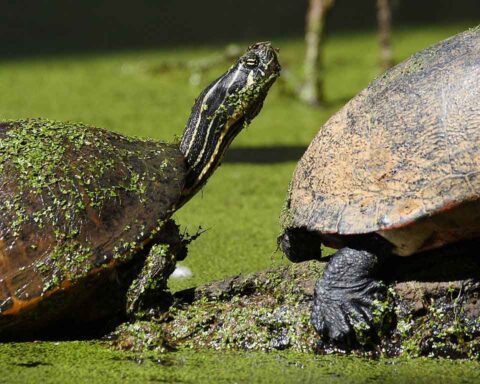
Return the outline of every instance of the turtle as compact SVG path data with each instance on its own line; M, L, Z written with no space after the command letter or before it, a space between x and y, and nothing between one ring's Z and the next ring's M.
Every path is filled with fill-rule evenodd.
M89 329L109 323L111 319L135 317L136 313L148 316L165 307L166 281L175 268L175 261L184 259L189 239L181 235L171 216L200 189L218 166L233 139L260 111L270 88L280 73L277 51L268 41L252 45L227 71L204 89L195 101L180 143L170 143L131 137L79 123L53 121L41 118L4 121L0 125L0 339L34 338Z
M375 79L326 122L310 144L296 166L281 217L282 232L277 241L287 257L294 262L322 259L322 245L336 249L315 286L311 319L321 341L343 347L358 346L367 334L370 342L379 341L382 325L375 317L375 309L389 299L385 276L402 257L427 254L435 257L466 242L477 243L480 238L480 103L480 29L476 28L451 37L417 53Z

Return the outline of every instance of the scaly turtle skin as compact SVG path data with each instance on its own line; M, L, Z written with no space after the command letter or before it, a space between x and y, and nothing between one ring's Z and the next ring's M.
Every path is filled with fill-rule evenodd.
M284 217L284 233L278 240L290 260L300 261L319 257L321 243L340 249L333 257L317 285L312 319L317 331L327 339L337 343L352 343L355 339L355 329L375 329L372 308L377 300L383 300L386 289L380 281L381 264L392 255L407 256L437 249L462 240L480 238L480 59L480 29L475 29L450 38L416 54L375 80L329 120L316 136L297 166L291 185Z
M180 145L130 138L112 132L75 123L63 123L40 119L0 122L0 339L39 337L45 329L57 336L64 327L68 333L93 322L107 324L110 319L138 313L144 315L162 307L166 298L166 281L177 261L185 257L187 240L182 239L177 226L169 217L202 186L218 165L231 141L259 112L269 89L280 71L275 51L268 42L254 45L223 75L206 88L196 101Z

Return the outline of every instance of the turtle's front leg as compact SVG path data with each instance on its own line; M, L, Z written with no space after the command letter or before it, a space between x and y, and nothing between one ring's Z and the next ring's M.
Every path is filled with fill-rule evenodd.
M334 254L325 268L322 278L317 281L314 294L314 301L312 313L312 322L318 333L327 341L341 347L354 347L358 342L362 344L376 338L384 320L386 313L385 305L387 298L387 292L386 285L379 280L379 269L383 257L367 251L348 248L342 248Z
M169 307L172 301L172 297L167 287L167 282L168 278L174 270L176 262L185 258L187 241L183 240L179 232L178 226L171 220L164 225L157 244L153 245L147 257L139 274L133 281L127 292L127 298L126 309L128 317L137 319L150 318L162 312Z
M175 265L174 257L170 251L168 244L157 244L152 247L139 274L133 281L127 292L127 313L128 317L137 319L155 316L162 309L168 308L171 301L171 295L168 291L166 283L169 275L173 272Z

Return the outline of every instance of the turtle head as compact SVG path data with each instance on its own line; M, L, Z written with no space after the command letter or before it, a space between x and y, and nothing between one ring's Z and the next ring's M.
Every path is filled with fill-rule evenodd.
M183 194L183 200L187 200L203 185L220 163L228 147L237 134L250 123L253 118L259 113L269 89L279 75L280 67L277 57L277 51L267 42L251 45L247 51L227 72L207 86L196 100L180 144L180 149L185 157L187 168L187 176Z

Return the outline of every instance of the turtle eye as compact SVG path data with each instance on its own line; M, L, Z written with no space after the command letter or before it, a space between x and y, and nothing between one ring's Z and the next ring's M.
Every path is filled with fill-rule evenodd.
M256 67L258 64L258 57L256 56L251 56L245 59L245 65L250 68Z

